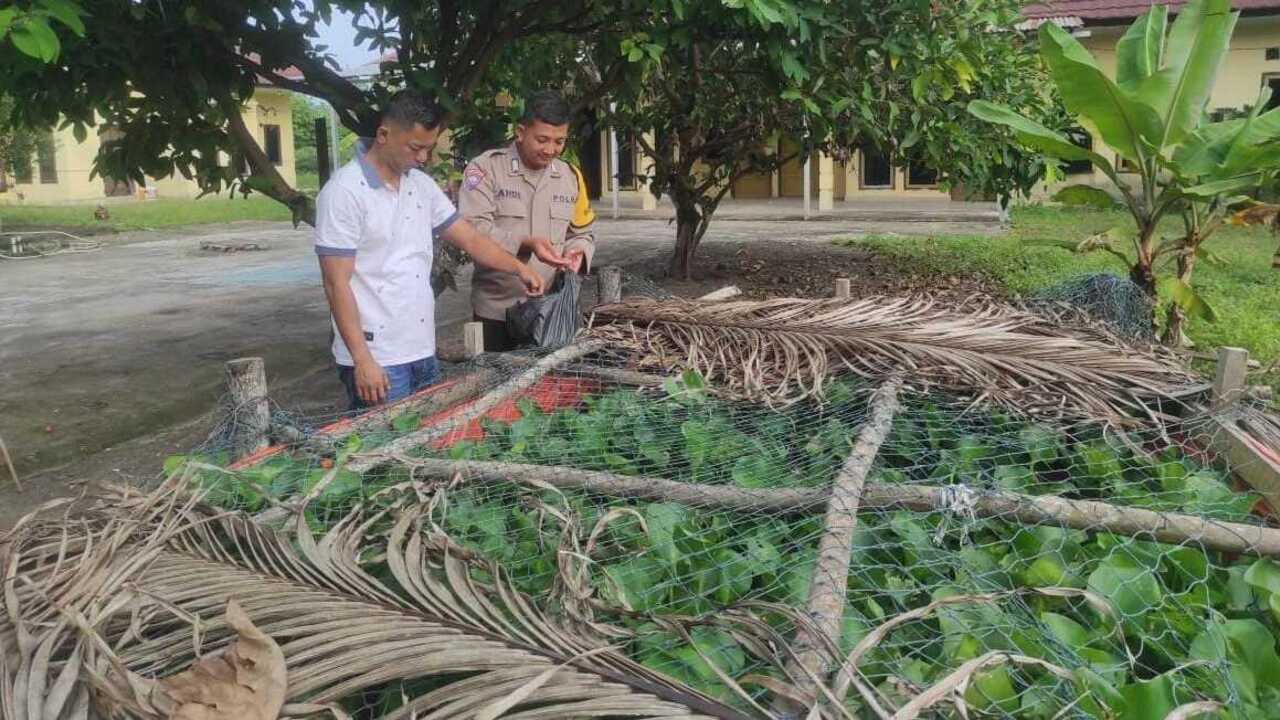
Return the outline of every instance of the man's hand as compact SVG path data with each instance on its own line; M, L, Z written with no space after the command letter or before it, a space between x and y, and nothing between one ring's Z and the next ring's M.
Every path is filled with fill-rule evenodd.
M383 368L370 358L369 360L355 363L354 371L357 395L363 402L369 405L377 405L383 403L386 399L390 389L389 377Z
M580 272L585 259L585 251L580 248L571 250L564 255L566 262L565 268L571 272L576 273Z
M525 286L527 295L532 297L541 296L544 291L544 285L542 277L526 265L520 264L518 272L521 281Z
M565 269L569 269L569 262L554 246L550 240L544 237L530 236L521 241L522 247L530 251L536 257L544 263L551 266Z

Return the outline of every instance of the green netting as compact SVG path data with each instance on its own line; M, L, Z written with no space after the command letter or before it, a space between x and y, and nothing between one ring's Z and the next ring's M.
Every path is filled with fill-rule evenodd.
M463 423L469 406L530 366L532 357L503 363L477 362L452 368L445 386L373 415L317 430L333 419L275 417L292 440L281 451L222 469L198 468L209 502L269 519L295 511L304 496L306 525L321 534L352 512L390 511L365 529L371 538L386 534L398 512L423 512L421 532L453 546L480 584L497 582L496 571L549 614L617 646L639 662L751 713L752 707L723 678L731 678L765 708L778 703L769 681L784 681L799 623L805 623L816 575L829 569L816 560L830 510L825 499L871 415L872 384L843 378L828 385L824 397L776 409L723 399L695 373L666 379L627 374L598 357L561 366L474 422ZM1161 718L1190 701L1220 702L1220 718L1271 718L1280 695L1280 658L1276 650L1280 569L1251 528L1270 527L1273 519L1213 450L1222 419L1200 414L1160 428L1122 430L1101 424L1033 422L944 394L905 390L865 482L848 570L835 573L847 593L835 643L852 681L840 704L853 717L890 716L949 678L959 681L927 712L946 717L1085 718ZM399 680L343 699L346 710L364 718L391 714L435 685ZM192 458L227 466L235 414ZM665 480L680 484L681 493L664 498Z

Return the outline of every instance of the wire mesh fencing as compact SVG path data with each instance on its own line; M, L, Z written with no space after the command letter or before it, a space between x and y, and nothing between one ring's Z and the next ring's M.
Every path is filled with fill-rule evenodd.
M532 354L480 360L458 368L445 383L399 405L329 424L292 418L289 442L230 465L218 438L189 458L208 502L271 522L298 515L317 538L361 517L361 542L406 532L396 520L412 513L424 544L462 560L471 581L491 591L505 586L564 627L618 649L626 658L749 716L803 717L815 702L829 717L1166 717L1192 702L1231 718L1269 717L1280 686L1276 636L1280 605L1280 535L1266 502L1239 483L1236 466L1215 450L1223 418L1196 413L1162 425L1124 429L1098 422L1035 420L954 395L844 377L829 381L820 396L778 407L723 398L696 371L667 376L633 372L599 351L562 361ZM338 699L339 707L357 717L411 717L439 682L403 675ZM362 561L376 577L385 558L375 554Z

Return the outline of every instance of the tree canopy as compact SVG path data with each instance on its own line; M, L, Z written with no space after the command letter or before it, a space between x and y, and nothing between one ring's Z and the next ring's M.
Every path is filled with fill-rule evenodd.
M504 139L515 109L493 102L501 94L517 99L535 87L562 87L578 108L635 135L655 170L646 180L649 190L670 195L677 207L678 240L671 268L686 274L699 241L734 180L748 172L768 172L789 158L774 151L781 135L797 141L799 155L820 148L842 153L863 145L885 148L900 162L919 158L979 191L1005 193L1027 188L1039 175L1038 156L1019 149L1009 132L977 121L961 111L970 97L992 97L1035 116L1052 103L1037 92L1034 55L1013 27L1017 0L978 0L974 2L761 0L692 3L685 0L570 0L563 2L436 0L425 2L334 0L190 0L178 6L158 0L105 0L90 7L71 0L34 0L0 12L0 66L0 92L22 100L9 112L12 123L40 128L66 122L83 138L91 126L109 125L123 134L99 155L96 172L115 177L191 176L207 191L259 191L291 207L296 222L313 222L312 199L286 183L241 120L239 108L262 82L330 103L348 131L369 134L384 99L403 86L434 93L447 104L457 153L472 154ZM358 41L384 53L383 73L367 88L342 76L318 33L339 11L354 14Z

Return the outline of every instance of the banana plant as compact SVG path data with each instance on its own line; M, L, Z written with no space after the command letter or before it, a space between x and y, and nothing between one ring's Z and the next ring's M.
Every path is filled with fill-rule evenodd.
M1217 261L1203 245L1223 223L1231 208L1248 201L1248 195L1280 171L1280 109L1264 112L1271 91L1265 89L1246 117L1210 123L1205 110L1239 14L1231 9L1230 0L1190 0L1170 24L1166 5L1154 5L1131 25L1116 45L1116 77L1105 74L1094 57L1067 30L1048 22L1039 31L1042 58L1069 111L1078 116L1114 154L1128 163L1127 179L1106 156L1077 145L1064 136L1001 105L979 100L969 104L969 111L978 118L1010 128L1021 143L1061 161L1088 160L1109 179L1135 222L1133 227L1114 228L1079 244L1079 250L1107 250L1125 259L1131 279L1153 299L1162 296L1170 302L1163 336L1166 343L1182 343L1182 325L1189 314L1213 321L1213 309L1190 285L1197 260ZM1181 231L1172 237L1158 237L1157 228L1166 216L1181 216ZM1110 245L1118 238L1128 238L1134 247L1130 256ZM1097 188L1080 192L1105 193Z

